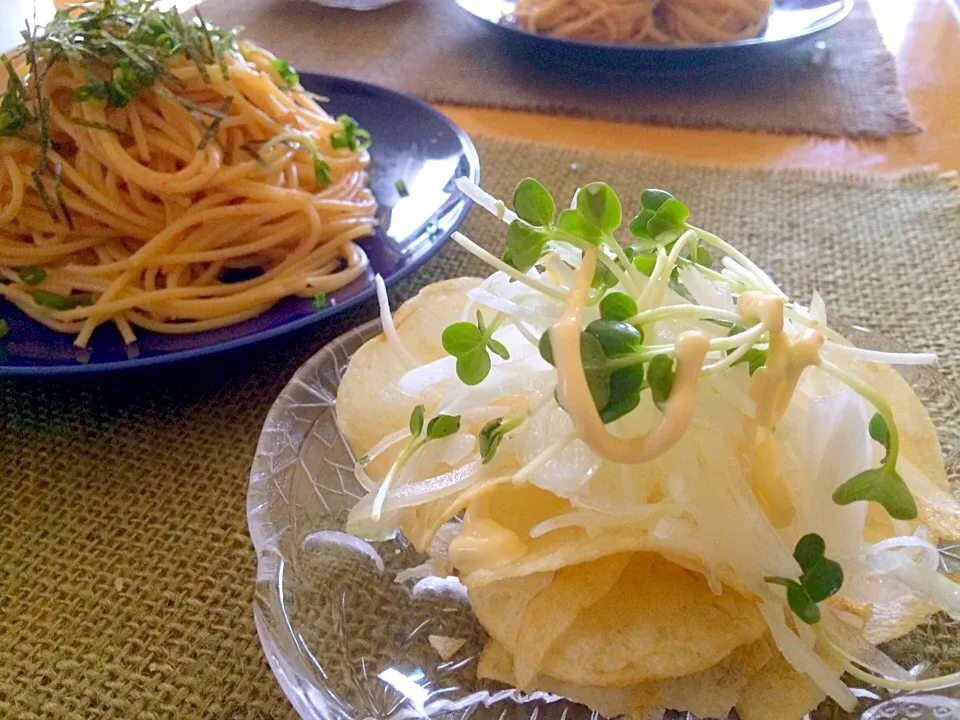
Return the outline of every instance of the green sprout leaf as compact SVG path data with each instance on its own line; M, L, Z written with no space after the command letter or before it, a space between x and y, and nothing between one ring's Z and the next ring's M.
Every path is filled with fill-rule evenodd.
M598 412L603 410L611 399L610 374L606 367L606 357L600 341L592 334L582 332L580 336L580 346L581 358L588 387Z
M549 236L543 231L526 224L519 219L513 221L509 228L507 238L507 249L504 255L504 261L521 272L527 272L539 261Z
M767 351L755 348L751 348L739 362L748 362L748 374L752 377L755 372L766 364L768 357Z
M606 357L611 358L626 356L640 352L643 341L643 335L637 328L622 321L606 320L601 319L593 321L586 326L585 332L595 337L599 342Z
M580 332L580 345L581 361L588 386L598 411L605 407L610 398L610 378L605 355L599 340L591 334ZM548 330L541 335L539 343L540 353L544 360L554 366L554 356Z
M878 412L873 415L869 423L869 434L872 439L884 447L885 451L889 454L890 448L890 433L888 425L882 415ZM886 462L887 457L885 456L883 462Z
M433 440L441 439L456 433L460 427L460 416L452 416L443 414L439 414L428 422L426 434L428 439Z
M821 614L817 605L808 594L802 586L796 583L791 583L787 588L787 599L789 607L800 620L809 625L817 624L821 619Z
M642 364L616 369L612 368L608 358L625 356L639 351L643 337L636 328L618 321L593 321L580 335L580 345L581 361L586 381L597 410L604 423L611 422L628 413L638 405L644 377ZM554 365L554 357L548 329L541 336L539 344L540 354L546 362Z
M786 588L787 600L789 606L795 615L806 624L814 625L820 621L821 614L817 604L836 594L841 589L843 582L843 571L839 564L825 556L825 544L822 537L813 532L802 537L797 543L793 555L801 568L802 572L799 582L793 579L778 577L764 577L767 583L780 585Z
M683 230L686 220L689 216L689 209L679 200L672 198L662 204L648 223L647 228L651 235L655 238L666 232L673 230Z
M655 239L659 242L666 239L673 240L679 237L686 228L686 221L689 216L689 208L666 191L654 189L648 189L641 193L639 213L630 221L628 228L631 234L642 240L651 240Z
M445 351L457 358L456 368L458 376L466 385L476 385L483 381L489 373L492 365L489 354L490 350L503 359L509 359L509 351L503 344L491 337L500 321L495 321L491 328L485 325L481 312L477 310L477 326L467 322L454 323L446 328L440 338Z
M420 404L415 407L411 414L409 425L410 434L414 437L419 437L422 432L424 423L425 409L424 405Z
M467 385L476 385L483 381L489 373L491 368L491 361L485 346L479 346L475 350L457 356L456 369L459 378Z
M514 209L520 219L531 225L539 227L549 227L553 225L556 209L554 200L544 186L534 179L529 177L522 180L516 187L513 198Z
M624 321L632 317L638 313L638 307L634 299L625 293L617 292L612 292L606 294L600 301L599 307L601 318L605 320Z
M826 547L823 538L817 534L812 533L803 536L796 545L793 556L804 573L809 571L824 559Z
M465 321L455 323L447 327L442 334L441 340L444 350L455 357L459 357L485 345L483 334L476 325Z
M636 269L647 277L651 277L656 265L656 257L649 254L647 255L641 255L634 258L633 263Z
M312 305L313 309L318 311L326 308L327 304L326 297L326 293L320 292L315 295L312 299Z
M640 199L641 207L656 212L663 204L669 200L674 199L673 195L667 191L656 189L645 189L641 194Z
M604 238L604 232L598 227L588 222L578 210L570 209L565 209L559 215L557 225L560 230L595 245L599 244Z
M46 277L46 272L44 268L37 266L23 266L18 271L18 275L21 280L28 285L32 286L36 286L42 283Z
M0 318L0 339L5 338L9 333L10 328L8 323L5 318Z
M402 179L395 181L395 187L400 197L406 197L410 194L405 183Z
M804 573L802 584L808 595L813 602L817 603L827 599L839 591L843 583L843 572L841 566L835 561L823 558L818 564Z
M295 69L291 66L287 60L279 58L274 58L271 62L272 67L276 70L279 75L288 88L295 88L299 83L299 76Z
M591 283L592 288L598 290L603 291L616 285L618 281L615 275L604 263L598 261Z
M733 364L736 366L747 362L749 375L752 377L757 370L766 364L768 357L767 351L755 348L750 348L747 353ZM743 326L735 324L731 326L728 337L742 333L746 330ZM734 351L730 350L726 352L728 355Z
M708 250L697 241L696 241L691 245L690 252L690 260L695 263L707 268L711 268L714 264L712 256Z
M622 221L622 208L620 202L612 188L605 183L595 182L587 185L580 189L575 199L575 207L577 212L589 226L595 227L607 234L612 234L620 225Z
M651 390L654 402L658 407L662 407L668 400L672 392L675 375L672 357L660 354L650 360L647 370L647 382Z
M610 376L610 388L611 400L600 412L600 417L604 423L609 423L631 412L639 404L644 375L642 364L614 371Z
M655 211L648 209L641 209L637 215L628 223L628 231L635 237L642 240L651 240L652 236L647 228L648 223L655 215Z
M498 356L505 360L509 360L509 350L500 342L490 337L487 341L487 347Z
M555 363L548 329L541 335L538 346L541 357L549 364L555 366Z
M489 463L493 458L503 437L499 430L503 423L503 418L497 418L490 421L482 428L478 438L481 457L484 465Z
M906 484L893 467L885 465L878 468L868 469L848 480L835 490L832 496L833 501L839 505L845 505L859 501L873 501L881 504L892 518L902 520L911 520L917 518L917 506Z
M527 419L527 415L518 415L508 420L497 418L490 421L483 427L478 437L481 457L484 465L489 463L494 457L503 438L522 424Z

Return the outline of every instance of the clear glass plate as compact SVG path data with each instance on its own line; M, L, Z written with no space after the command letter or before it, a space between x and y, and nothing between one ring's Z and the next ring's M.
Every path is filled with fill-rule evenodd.
M353 475L354 458L337 426L335 399L340 379L353 352L381 330L376 321L349 332L325 347L299 370L270 410L258 446L248 493L248 523L259 560L254 610L259 635L272 669L295 709L307 720L365 720L369 718L476 718L480 720L593 720L598 716L586 708L545 693L526 695L496 683L476 679L475 666L486 636L472 615L462 586L454 579L429 578L397 584L397 574L424 561L401 537L372 545L342 532L348 509L365 493ZM828 701L813 715L820 720L960 720L960 703L952 689L935 694L897 696L865 688L856 714L846 714ZM937 423L951 481L960 482L960 391L932 368L905 368L905 375ZM932 663L929 654L917 654L918 643L895 642L886 648L899 662L924 674L960 670L960 627L940 615L918 630L931 646L955 648ZM898 349L866 331L849 329L847 336L865 348ZM464 645L444 662L430 641L432 636L460 639ZM943 547L942 559L951 571L960 571L957 547ZM669 720L694 720L686 713L670 713Z

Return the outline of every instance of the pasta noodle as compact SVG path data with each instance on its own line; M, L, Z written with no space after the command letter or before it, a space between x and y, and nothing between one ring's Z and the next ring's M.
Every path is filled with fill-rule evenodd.
M561 37L601 43L620 44L693 44L729 42L757 37L765 25L770 9L770 0L518 0L513 16L520 26L530 31Z
M368 260L355 241L371 233L376 205L367 183L369 135L345 115L333 120L300 85L296 73L283 61L201 21L187 21L174 11L160 12L148 2L126 4L108 1L59 12L53 23L4 60L7 89L0 105L0 294L36 320L57 331L76 334L76 346L86 347L96 327L112 322L127 343L135 341L135 327L162 333L189 333L225 326L258 315L286 296L312 297L342 287L363 273ZM59 36L70 37L70 48L59 49Z

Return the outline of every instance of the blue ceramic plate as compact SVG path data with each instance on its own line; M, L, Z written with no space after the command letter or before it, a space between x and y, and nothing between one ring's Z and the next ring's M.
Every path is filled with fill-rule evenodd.
M758 37L734 42L676 46L654 45L618 45L590 42L533 33L518 26L512 19L517 0L457 0L460 7L485 23L518 51L526 53L540 61L551 60L566 64L583 65L621 71L671 72L691 71L748 59L767 51L779 51L841 22L852 10L855 0L773 0L768 22Z
M463 176L479 181L479 163L475 148L466 134L440 113L416 99L371 85L344 79L301 73L301 81L305 88L331 99L325 106L332 115L349 114L372 133L371 184L379 206L377 216L380 224L372 237L359 241L371 260L368 272L346 287L327 295L328 308L317 313L308 299L287 298L260 316L230 327L182 336L138 331L138 343L126 347L113 327L103 326L94 335L87 352L73 348L73 336L56 333L31 320L13 305L0 299L0 316L9 323L10 332L0 343L0 375L42 376L102 373L179 362L260 342L307 326L322 323L375 295L374 275L379 272L389 286L424 264L444 243L465 218L471 204L454 186L454 179ZM409 194L401 198L395 185L401 179Z

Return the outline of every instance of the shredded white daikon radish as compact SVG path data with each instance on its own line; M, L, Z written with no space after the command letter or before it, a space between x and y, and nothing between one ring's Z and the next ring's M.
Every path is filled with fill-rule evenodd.
M628 526L637 530L652 527L662 518L679 513L680 507L672 503L665 502L650 505L642 510L636 510L630 515L612 515L594 512L582 511L576 511L553 517L540 523L531 529L529 534L532 539L556 530L571 527L582 527L586 529L589 535L594 535L598 529L621 526Z
M364 458L366 462L373 460L386 450L405 438L409 438L410 434L408 429L405 428L389 434L384 437L365 454Z
M378 273L375 277L375 283L379 307L380 318L384 334L400 361L408 368L415 368L419 364L405 347L398 334L391 313L385 283Z
M826 350L828 354L854 357L864 361L894 365L931 365L937 363L937 355L933 353L912 353L875 351L827 341Z
M822 611L822 622L827 635L838 650L848 659L867 669L886 677L898 680L908 680L912 678L907 671L896 663L888 656L869 642L862 632L844 622L834 612L827 608Z
M472 200L492 214L502 219L504 223L509 224L517 219L517 215L512 210L504 207L503 203L499 201L491 195L483 190L477 185L465 177L460 177L455 180L456 187Z
M782 605L769 602L760 602L759 609L775 642L786 660L795 670L808 676L845 710L851 712L856 707L857 701L845 684L841 680L838 673L831 668L814 652L813 648L805 645L787 626Z
M812 294L810 306L808 310L808 314L813 321L823 326L827 326L827 316L826 305L820 293L815 289Z
M730 312L735 312L736 308L732 296L729 285L711 282L700 273L690 267L682 267L679 271L680 280L687 291L697 303L704 306L716 308Z
M481 460L474 460L462 466L440 475L416 482L411 482L391 489L384 504L384 512L388 513L405 508L428 503L456 493L472 484L483 468ZM361 499L351 511L351 517L362 518L368 516L373 504L372 494Z

